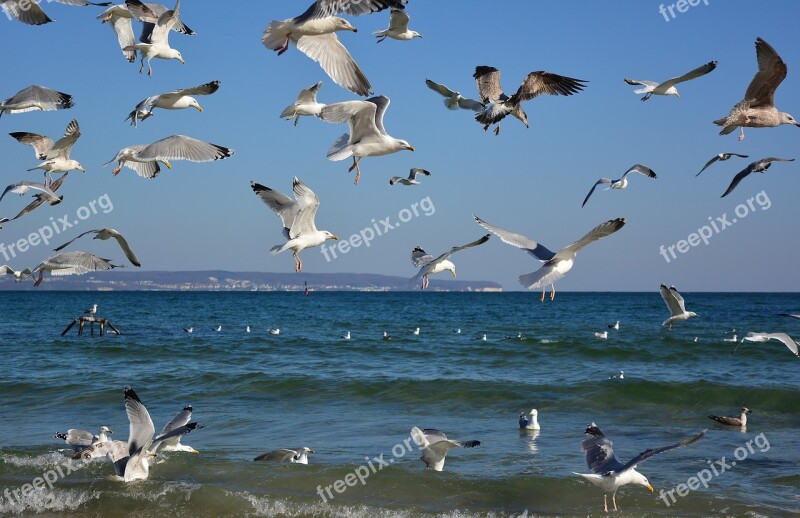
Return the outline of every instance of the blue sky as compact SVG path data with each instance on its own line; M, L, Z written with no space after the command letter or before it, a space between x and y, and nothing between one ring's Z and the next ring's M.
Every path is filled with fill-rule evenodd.
M554 249L567 245L604 220L625 216L628 224L616 234L585 248L556 290L652 291L663 281L686 291L799 291L800 277L796 273L799 164L775 164L766 174L747 177L729 197L720 198L734 175L751 161L766 156L796 158L800 133L795 126L747 130L743 143L734 134L722 137L711 121L724 116L741 98L756 70L754 42L759 35L776 49L790 69L775 98L778 108L800 117L800 44L793 24L800 13L798 2L703 1L666 22L656 1L582 2L504 1L500 12L494 2L409 1L411 24L425 39L376 43L370 33L388 25L388 12L348 18L360 31L339 35L379 93L392 99L385 120L388 133L409 141L418 151L363 159L361 184L354 186L347 162L328 162L325 151L347 128L304 117L297 127L277 117L302 88L323 80L319 101L329 103L357 98L328 79L320 67L294 48L278 58L259 43L267 22L303 13L309 2L237 2L237 11L225 11L223 2L184 0L180 14L197 36L170 35L170 44L181 51L186 62L153 60L154 77L138 74L139 65L125 62L110 28L94 18L101 9L42 3L55 23L34 27L0 18L0 38L6 51L0 93L2 99L33 83L72 93L77 104L71 110L0 117L0 153L6 185L24 179L40 181L42 174L24 172L37 163L30 149L4 134L23 130L60 137L71 118L78 119L83 134L71 153L88 171L70 173L61 205L42 208L0 230L0 242L9 244L64 216L107 193L114 210L92 216L46 246L37 246L7 261L17 269L36 266L57 245L90 228L112 227L125 234L146 270L293 271L290 253L270 257L266 251L282 241L279 219L250 191L250 179L289 194L295 174L322 198L316 225L345 238L388 217L395 223L401 211L427 198L435 213L419 216L330 262L316 248L302 252L305 272L368 272L412 277L410 251L417 245L435 255L485 234L471 215L531 237ZM504 89L512 93L529 71L543 70L590 81L585 91L570 97L542 97L525 104L531 129L509 117L498 137L484 132L468 111L449 112L423 82L429 78L475 97L474 66L491 65L501 69ZM185 134L236 149L232 159L204 164L177 162L153 181L141 178L126 168L115 178L104 164L123 146L151 142L173 134ZM539 269L539 262L494 238L488 244L454 255L460 279L496 280L508 290L521 289L516 276ZM143 97L213 80L223 82L215 95L198 99L206 111L159 112L134 130L122 120ZM643 103L622 78L665 80L713 60L720 64L711 74L678 87L683 98L657 97ZM655 181L636 174L625 191L597 191L584 209L580 204L595 181L602 176L617 178L633 163L645 163L659 174ZM668 263L659 252L722 216L738 221ZM124 256L114 243L86 240L72 246L123 262ZM414 166L433 172L417 187L388 186L390 176L406 174ZM695 174L710 157L725 150L751 155L715 164L696 179ZM9 195L0 204L0 216L13 217L28 201Z

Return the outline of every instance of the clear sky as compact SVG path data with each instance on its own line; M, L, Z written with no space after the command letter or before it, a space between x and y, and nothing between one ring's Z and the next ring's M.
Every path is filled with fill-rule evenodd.
M626 217L627 225L614 235L586 247L556 290L656 290L662 281L686 291L799 291L800 277L797 273L800 163L776 164L763 175L750 175L727 198L720 198L735 174L753 160L768 156L798 158L799 128L748 129L743 143L733 134L721 137L712 122L740 101L757 68L754 43L759 35L772 45L789 67L788 76L775 95L778 108L800 117L800 40L796 27L800 4L794 1L711 0L662 16L658 1L578 2L409 0L411 24L425 39L376 43L370 33L388 25L388 11L349 19L360 31L339 35L378 93L392 99L384 121L389 134L409 141L417 151L363 159L361 184L354 186L347 162L328 162L325 151L347 128L304 117L297 127L277 117L302 88L323 80L319 101L327 103L356 99L295 48L278 57L259 41L267 22L301 14L310 2L183 0L180 14L197 36L170 35L170 41L187 62L154 60L152 79L124 60L111 29L94 18L102 9L44 2L42 6L56 22L35 28L0 16L0 40L4 49L0 99L36 83L75 95L74 109L2 116L0 132L29 131L59 138L72 117L78 120L83 134L71 153L88 171L72 173L60 192L65 200L55 207L45 206L0 230L0 242L9 245L66 214L73 221L79 209L107 193L114 210L94 215L55 239L53 246L39 245L6 261L17 269L36 266L55 246L90 228L112 227L125 234L146 270L293 271L290 253L270 257L266 251L282 241L279 219L250 191L250 179L290 194L293 174L310 186L322 200L316 226L346 238L388 217L392 223L416 202L433 208L372 241L328 262L318 248L303 251L304 272L361 272L413 276L410 252L417 245L435 255L486 233L472 219L473 213L496 225L527 235L556 251L607 219ZM474 66L491 65L501 69L505 92L514 92L527 72L542 70L590 81L585 91L570 97L540 97L526 104L530 130L509 116L498 137L484 132L468 111L450 112L424 82L427 77L475 98ZM185 134L236 149L229 160L200 164L178 161L151 181L126 168L115 178L104 164L123 146L148 143L173 134ZM492 280L511 290L521 289L516 276L539 269L538 261L494 238L484 245L454 255L459 279ZM198 98L205 111L161 111L135 129L122 119L144 97L213 80L223 82L216 95ZM623 77L661 81L682 74L713 59L720 64L711 74L679 86L682 97L656 97L641 103ZM24 172L37 163L30 148L0 134L3 185L26 179L41 182L41 172ZM648 164L659 176L655 181L636 174L625 191L597 191L583 209L581 202L598 177L617 178L633 163ZM667 262L658 249L676 244L717 217L738 221ZM123 263L125 258L115 243L87 239L71 245ZM432 171L419 187L388 186L390 176L405 175L412 166ZM717 163L695 179L706 160L723 151L749 154L750 158ZM0 204L0 216L13 217L29 200L7 195Z

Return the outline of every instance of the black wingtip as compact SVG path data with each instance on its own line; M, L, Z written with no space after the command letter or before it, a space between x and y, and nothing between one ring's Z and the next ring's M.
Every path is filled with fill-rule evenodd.
M585 434L597 437L604 437L604 435L597 425L593 422L589 425L588 425L585 431Z

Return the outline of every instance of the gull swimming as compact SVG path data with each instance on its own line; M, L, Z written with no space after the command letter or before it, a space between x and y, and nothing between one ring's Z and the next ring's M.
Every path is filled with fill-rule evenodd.
M774 104L774 96L778 87L787 75L787 67L774 48L758 36L755 42L758 66L758 70L747 89L743 100L736 104L727 117L712 121L719 126L724 126L719 135L725 135L731 133L738 127L741 131L739 142L744 139L744 127L776 127L786 123L800 127L800 122L796 121L792 115L778 110Z
M497 136L500 130L499 122L509 114L519 119L525 126L529 127L527 116L520 104L543 94L568 96L582 91L587 81L568 77L542 71L533 72L527 75L515 93L509 97L504 93L500 84L500 72L496 67L482 66L477 66L473 76L476 80L480 99L486 105L485 109L475 116L475 120L483 124L485 132L493 124L497 124L494 131Z
M461 250L480 245L489 240L491 234L487 234L477 240L462 246L457 246L453 247L448 251L435 258L419 247L415 247L411 255L411 259L414 266L420 268L417 274L408 281L414 283L422 279L421 289L426 289L429 284L429 275L446 271L450 271L453 277L456 278L456 267L450 260L451 255Z
M20 113L37 110L48 111L73 108L74 104L71 95L45 87L36 85L32 85L20 91L10 98L6 99L0 103L0 117L6 112L10 114Z
M554 283L562 278L566 273L572 269L577 252L590 243L615 233L625 225L625 218L619 218L601 223L577 241L563 248L556 253L552 252L543 245L525 236L511 232L489 224L477 216L473 216L477 223L497 236L505 243L523 250L545 264L535 272L519 276L519 282L530 289L542 288L542 295L540 300L544 303L545 291L547 284L551 286L550 300L554 300L555 294Z
M183 331L187 333L193 333L193 327L185 327L187 328L183 328Z
M635 85L644 86L644 88L634 90L634 94L646 94L640 99L645 102L653 95L673 95L680 98L680 94L675 86L676 84L700 77L709 73L715 69L717 65L717 61L711 61L706 64L699 67L681 76L675 77L659 83L651 81L641 80L636 80L625 78L624 81L630 85Z
M14 276L15 282L20 282L32 276L32 272L30 268L26 268L20 271L17 271L7 265L2 265L0 268L0 274L10 275Z
M519 420L519 429L536 430L540 430L540 426L538 422L538 412L535 408L529 411L530 418L526 417L525 413L520 413Z
M419 335L420 333L420 327L416 327L415 329L411 330L411 333L414 335Z
M582 208L586 204L598 185L610 185L605 189L625 189L628 185L627 175L632 172L636 172L653 179L657 178L656 174L652 169L640 164L635 164L628 169L621 177L620 179L613 180L609 178L601 178L595 183L585 198L582 204Z
M611 329L618 330L620 329L620 321L617 321L613 324L607 324L607 327Z
M303 448L281 449L271 451L258 456L253 459L255 461L268 461L303 464L308 464L308 455L317 452L307 447L301 447Z
M137 267L141 267L140 261L130 247L127 241L121 233L111 228L100 228L102 229L89 230L80 234L76 237L60 246L54 249L54 251L59 251L65 248L74 241L85 235L93 233L96 235L93 239L107 240L111 238L115 239L118 244L130 262Z
M746 341L751 342L767 342L773 339L777 340L784 344L795 356L800 356L800 352L799 348L800 344L792 338L787 333L774 333L750 332L742 339L742 342ZM735 347L732 353L736 351Z
M702 169L696 175L697 177L701 173L707 168L714 163L718 161L725 161L729 159L734 156L743 158L747 158L749 155L745 155L736 153L719 153L706 163Z
M336 31L358 31L346 20L335 15L340 14L361 15L379 11L390 7L403 8L402 0L366 0L355 2L348 0L317 0L302 14L292 19L270 21L262 36L263 45L281 55L288 49L291 40L299 50L318 63L334 82L358 95L366 96L371 93L372 87L362 71L336 35Z
M590 436L581 442L582 449L586 454L586 460L587 466L592 473L588 474L574 473L602 489L604 493L604 511L608 513L607 494L611 494L615 512L617 508L615 496L618 489L625 485L633 483L647 488L650 492L654 491L647 478L636 470L638 464L655 455L694 443L705 435L705 430L686 440L660 448L648 448L632 459L624 464L615 456L612 446L613 442L606 437L593 421L586 429L585 433Z
M742 406L740 414L738 418L734 417L730 417L713 415L708 415L708 417L723 425L730 426L734 426L742 428L746 428L747 420L747 414L751 413L751 410Z
M382 337L384 341L389 341L393 338L387 333L389 332L383 331L383 335Z
M669 329L671 330L673 322L684 321L692 317L696 317L698 316L695 312L687 311L685 309L685 302L683 298L674 286L668 288L663 282L660 286L660 293L670 312L671 316L662 323L662 326L669 324Z
M782 316L784 317L796 319L800 320L800 314L793 314L785 313L781 313L777 316Z
M49 272L54 276L81 275L89 272L107 270L122 267L118 265L111 264L111 259L104 259L84 251L76 251L61 253L50 257L41 262L33 271L34 274L38 272L39 276L34 285L36 288L43 281L45 272Z
M594 332L594 336L599 339L607 339L608 337L608 331L603 331L602 333L600 332Z
M204 162L224 159L231 157L234 153L233 149L228 148L183 135L173 135L147 145L136 145L122 148L113 159L103 164L103 168L113 162L119 163L112 171L113 175L117 175L123 165L133 170L140 176L147 178L155 178L160 171L159 162L171 169L170 160L188 160L194 162Z
M7 221L13 221L27 214L40 206L44 203L47 202L53 205L58 203L53 199L52 195L42 192L39 194L34 195L35 200L20 211L15 217L10 220L6 218L0 219L0 223ZM58 190L65 180L68 174L66 171L63 175L47 187L50 191L54 193ZM55 198L59 200L63 199L63 196Z
M403 8L393 7L390 12L390 17L389 28L373 32L377 39L377 43L384 41L387 37L393 39L401 41L408 41L417 38L424 38L421 34L408 28L410 17Z
M266 330L268 334L275 335L279 335L281 332L281 330L276 328L269 328Z
M112 434L112 429L106 426L101 426L96 436L90 432L79 429L70 429L65 433L59 432L54 435L54 438L64 440L68 446L76 452L82 451L95 443L103 442L108 440L107 434Z
M731 193L743 179L752 173L763 173L770 167L772 162L791 162L795 159L785 159L772 157L768 157L751 163L734 177L728 188L721 197L724 197Z
M444 433L436 429L427 428L422 430L415 426L411 430L410 434L415 443L422 449L422 455L420 458L425 464L427 468L436 471L442 471L447 453L454 447L472 448L481 444L478 440L461 441L456 441L448 439Z
M398 176L394 176L389 180L389 184L393 186L398 183L408 186L414 185L418 185L421 183L416 179L418 175L430 176L430 172L426 170L419 168L411 168L410 171L409 176L406 178Z
M0 6L9 18L13 18L25 24L32 25L41 25L55 21L48 16L41 8L36 0L0 0ZM110 2L97 3L86 0L54 0L62 4L78 6L86 6L90 5L99 6L110 6Z
M13 132L9 134L19 142L30 146L34 149L37 159L45 161L26 171L33 171L41 168L45 173L45 177L52 181L51 173L67 172L73 170L86 171L78 161L70 158L70 151L81 135L77 120L73 119L68 125L62 138L55 142L49 137L33 133L23 132Z
M390 103L389 97L379 96L362 101L348 101L327 105L320 113L320 119L333 123L349 123L350 134L345 133L330 148L327 155L328 160L338 161L353 157L353 163L347 171L349 172L356 168L357 173L354 182L357 186L361 174L359 164L362 157L369 156L379 156L393 153L403 150L415 151L413 147L405 140L397 139L389 135L384 128L383 118Z
M138 121L143 121L152 116L155 108L171 110L176 110L188 108L194 108L200 112L204 111L197 100L191 96L198 95L210 95L216 92L220 86L220 81L215 80L208 83L188 88L174 90L166 93L153 96L147 98L138 103L125 120L130 120L133 126L138 126Z
M326 105L317 102L317 93L324 83L320 81L313 85L302 90L293 104L287 107L281 112L280 117L289 120L295 117L294 125L297 125L301 116L319 116L321 111Z
M286 239L285 244L273 246L269 251L273 255L292 249L295 262L295 272L302 272L302 262L298 254L302 250L320 245L329 239L338 240L337 236L327 231L316 230L315 217L321 201L316 194L295 176L292 183L295 200L266 186L251 181L251 187L264 203L277 214L283 225L283 234Z
M0 202L6 194L10 192L22 196L33 189L39 191L43 194L37 196L43 196L45 201L46 201L51 205L55 205L59 203L63 200L63 196L57 196L47 185L40 183L24 181L8 185L0 197Z
M213 330L216 332L221 332L222 330L222 325L218 325L213 328Z
M459 108L469 110L476 112L481 112L486 108L485 104L479 101L472 99L463 97L460 93L449 88L446 85L437 83L429 79L426 79L426 85L432 90L442 95L445 99L443 100L445 107L451 110L458 110Z
M347 340L349 340L351 339L351 335L350 331L347 331L345 334L340 336L340 338Z
M139 74L143 72L145 59L147 59L148 67L148 76L152 77L151 61L153 58L166 59L175 59L185 64L181 54L178 50L171 48L168 41L170 32L179 21L180 0L176 0L175 7L171 10L166 11L157 17L157 22L154 27L149 42L144 42L128 46L121 49L125 52L139 51L141 55L141 64ZM144 9L149 9L146 5L142 4ZM154 12L151 16L155 16Z

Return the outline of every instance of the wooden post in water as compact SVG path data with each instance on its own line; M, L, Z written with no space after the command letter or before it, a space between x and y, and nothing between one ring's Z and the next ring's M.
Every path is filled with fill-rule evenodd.
M83 336L83 332L86 324L90 324L90 332L91 336L94 336L94 324L98 322L100 329L100 336L105 336L105 326L107 325L115 334L120 335L120 331L109 321L103 318L92 316L82 316L76 318L62 331L61 336L66 335L78 322L78 336Z

